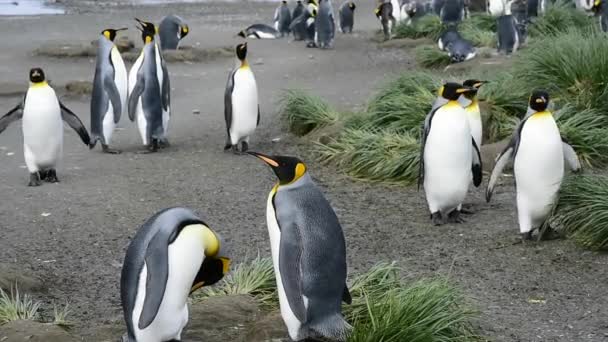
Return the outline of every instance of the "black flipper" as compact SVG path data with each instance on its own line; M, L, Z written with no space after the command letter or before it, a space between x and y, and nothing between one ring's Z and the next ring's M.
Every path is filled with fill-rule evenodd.
M234 77L236 70L234 70L229 75L225 91L224 102L225 108L224 112L225 116L226 127L227 133L227 142L225 148L226 150L231 146L230 129L232 121L232 93L234 86Z
M59 102L61 108L61 112L62 118L68 125L76 131L85 145L90 146L91 140L89 134L87 130L81 121L71 110L66 107L63 103Z
M258 111L257 118L256 127L259 126L260 120L260 109L258 104Z
M169 75L165 60L164 59L161 52L159 50L159 54L161 54L161 66L163 74L163 81L161 85L161 89L162 93L161 99L163 108L166 111L168 111L170 107L170 82Z
M140 68L137 74L137 78L136 83L129 96L128 103L128 115L130 120L133 121L135 120L135 117L137 106L139 99L145 88L145 82L144 75ZM142 59L142 66L144 62Z
M0 119L0 133L1 133L13 122L18 120L22 118L23 114L23 103L19 103L6 114L2 117Z
M285 229L281 230L281 235L279 251L279 269L281 276L282 284L291 310L296 317L301 322L306 322L306 310L303 299L303 293L301 275L301 267L300 265L302 253L302 243L298 228L294 226L289 229Z
M113 108L114 119L114 123L118 123L120 119L122 111L122 104L119 93L113 78L109 75L104 78L104 88L108 95L109 99L112 104Z
M351 303L352 305L352 298L348 288L346 284L345 283L344 290L342 298L343 302L344 302L350 305Z
M472 144L474 149L473 154L472 165L473 183L475 187L479 187L482 181L483 174L482 173L482 162L479 148L476 143L473 137L472 138Z
M168 243L166 234L156 234L150 242L146 250L145 261L147 271L146 288L146 293L142 310L138 324L139 329L144 329L150 325L154 320L163 299L168 278Z

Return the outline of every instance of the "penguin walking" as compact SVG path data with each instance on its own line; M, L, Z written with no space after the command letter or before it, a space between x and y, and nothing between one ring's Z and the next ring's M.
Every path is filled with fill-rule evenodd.
M189 27L185 21L181 17L174 15L169 15L162 18L158 28L158 33L160 42L160 46L162 51L169 50L177 50L182 39L188 35L189 31Z
M446 0L443 5L440 12L440 17L443 24L448 25L456 25L460 23L465 17L465 7L464 0Z
M330 0L319 0L319 6L318 11L315 22L316 32L315 42L318 47L322 49L328 49L333 48L334 44L335 30L335 18L332 6Z
M290 11L286 0L283 0L280 5L275 11L274 21L275 25L275 29L280 32L281 37L283 37L290 34L290 27L292 19Z
M549 94L543 90L535 90L530 96L528 110L524 118L516 128L509 143L500 155L492 172L486 191L486 201L490 201L497 181L510 158L514 160L513 166L517 193L517 207L520 232L524 240L531 240L533 230L543 224L549 215L564 176L564 158L571 170L578 171L581 167L579 160L573 148L562 139L557 125L551 113L548 109L549 101Z
M170 146L167 137L170 115L170 84L168 71L165 62L155 38L156 28L154 24L135 19L140 23L144 47L132 67L129 74L129 92L128 113L131 121L137 120L139 130L143 145L147 146L148 150L141 153L156 152L160 148Z
M232 149L234 153L238 153L238 144L241 143L241 152L247 152L249 140L259 123L260 119L260 115L257 86L255 77L247 61L247 42L236 46L236 53L239 63L233 71L229 75L226 87L224 99L225 109L225 117L227 133L227 138L224 150Z
M392 4L389 2L383 2L375 9L375 13L377 17L381 22L382 27L385 40L389 40L392 35L392 30L396 24L396 20L393 16L392 12L393 12Z
M90 110L91 114L90 124L92 137L91 142L91 149L100 140L103 152L113 154L119 154L121 150L111 149L109 146L115 128L127 106L128 78L126 68L123 60L117 48L113 42L118 31L126 30L126 28L116 30L114 29L107 29L102 32L98 40L96 64Z
M354 14L356 7L355 3L351 0L347 0L340 6L339 11L339 23L340 29L342 33L352 33L353 28L354 24Z
M476 56L477 51L471 42L463 38L458 32L456 27L449 25L446 30L443 32L438 41L438 46L440 50L447 51L450 58L451 63L457 63L469 60Z
M481 112L480 111L479 102L477 98L477 93L481 86L488 82L474 79L469 79L463 82L463 86L466 87L475 89L475 91L464 93L459 100L460 104L464 107L471 131L471 134L478 148L481 148L483 135Z
M219 235L189 209L180 207L175 207L162 210L147 220L138 230L127 249L121 274L121 300L127 331L122 342L152 342L179 341L183 330L188 322L189 316L187 301L188 296L202 286L210 286L222 279L229 269L230 261L224 254L224 247Z
M503 52L508 55L517 51L520 44L520 35L517 21L511 13L511 5L513 1L512 0L507 3L505 11L505 15L499 16L497 20L497 39L498 45L497 49L499 53Z
M268 25L264 24L253 24L248 27L244 30L241 30L237 35L243 38L264 39L277 39L281 34L274 28Z
M43 181L54 183L59 182L55 168L61 157L63 149L63 120L76 131L85 145L90 146L91 142L89 134L80 119L58 99L54 90L47 83L44 72L41 68L32 68L29 73L30 85L23 100L0 119L0 134L13 122L22 118L22 126L24 142L23 146L25 162L30 174L29 186L40 186Z
M439 90L439 95L442 99L438 100L425 119L421 140L420 170L418 186L423 184L432 220L434 225L440 225L448 221L454 223L463 222L460 217L460 210L467 193L472 171L474 184L476 187L480 185L482 178L481 156L478 147L473 139L465 111L458 101L460 96L476 90L472 88L464 87L457 83L446 83Z
M287 326L290 338L294 341L323 338L340 341L344 341L351 327L344 319L341 312L341 301L351 304L351 297L346 284L347 269L345 241L342 229L334 210L313 181L307 170L306 166L299 158L284 156L269 156L255 152L248 152L270 166L278 178L278 182L270 192L267 203L267 221L282 318Z

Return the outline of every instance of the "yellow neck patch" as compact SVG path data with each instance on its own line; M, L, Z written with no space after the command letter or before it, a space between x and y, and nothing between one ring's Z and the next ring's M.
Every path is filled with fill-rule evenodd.
M152 37L148 36L146 36L145 39L145 44L151 43L152 41Z
M472 111L479 111L479 104L477 98L473 99L471 103L466 107L467 110Z
M48 84L47 81L44 81L40 82L36 82L34 83L32 82L30 87L35 88L45 87L49 85Z
M103 34L109 41L110 39L110 32L108 31L104 31Z
M462 108L459 102L454 100L450 100L442 107L453 109L451 108L460 107Z
M552 118L552 113L548 111L544 110L546 111L542 111L534 113L530 118L531 119L541 119Z
M220 247L220 242L218 238L213 231L207 227L203 226L203 234L205 249L205 255L208 256L214 257L215 256L219 253Z
M247 59L243 59L242 61L241 59L241 64L240 69L248 69L250 68Z

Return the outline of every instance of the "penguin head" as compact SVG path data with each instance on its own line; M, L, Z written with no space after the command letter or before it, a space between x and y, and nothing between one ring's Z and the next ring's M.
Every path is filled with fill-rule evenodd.
M237 36L239 36L243 38L246 38L246 34L244 30L240 31L238 34L237 32Z
M238 59L242 61L243 61L246 59L247 53L247 42L239 44L238 44L236 48L236 54Z
M284 185L291 183L299 179L306 173L307 169L304 163L299 159L295 157L285 156L270 156L255 152L247 152L250 154L260 159L270 166L278 178L279 180L279 184Z
M475 89L475 91L474 92L466 93L463 95L468 99L472 99L476 96L477 92L483 84L487 83L487 81L482 81L474 79L469 79L463 82L463 86Z
M206 227L205 227L207 243L206 243L205 258L193 282L190 293L192 293L201 287L213 285L223 278L229 271L231 260L227 256L222 237L217 233Z
M41 83L45 81L45 76L44 72L41 68L35 67L37 68L32 68L29 73L29 78L30 82L35 84L37 83Z
M541 112L546 110L549 104L549 93L544 90L539 90L541 89L537 90L534 90L531 95L529 101L529 107L534 110L538 112Z
M189 26L185 24L180 27L180 39L182 39L186 36L188 35L189 31Z
M154 36L158 33L158 28L152 23L143 21L137 18L134 19L139 23L141 27L137 28L142 32L142 40L146 43L152 42L154 40Z
M460 96L464 94L477 92L475 88L466 87L458 83L452 82L448 82L439 88L439 96L451 101L457 101Z
M354 2L350 2L348 6L352 11L354 11L356 7L356 6Z
M126 30L129 28L121 28L119 29L106 29L101 32L101 34L107 38L108 40L112 41L116 38L117 32Z
M287 5L287 1L286 0L282 0L282 4L283 6Z

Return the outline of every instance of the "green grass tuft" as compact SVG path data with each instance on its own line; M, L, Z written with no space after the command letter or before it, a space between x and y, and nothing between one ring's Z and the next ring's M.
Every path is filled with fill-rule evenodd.
M426 15L416 20L409 26L403 22L397 25L395 29L395 38L410 38L412 39L427 38L437 41L443 30L443 26L438 16L432 15Z
M15 288L11 290L10 294L0 289L0 325L13 321L20 320L36 320L38 317L38 313L41 303L33 300L31 296L26 294L24 295L20 294L16 286Z
M286 90L283 94L280 103L281 107L280 111L287 122L290 132L300 136L305 135L316 129L335 123L338 119L339 114L335 111L326 103L318 97L309 95L304 90Z
M69 304L67 302L64 307L61 309L56 306L58 305L53 304L53 321L52 323L66 329L71 327L72 323L71 322L67 320L67 316L72 312L69 308Z
M604 166L608 161L608 116L605 114L593 109L580 110L572 106L566 106L554 114L556 118L562 135L574 148L580 160L584 165L593 166Z
M469 23L473 26L478 28L480 30L494 32L496 32L497 28L497 19L485 13L473 13L470 18L463 23Z
M599 250L608 250L608 177L591 175L567 176L562 185L559 192L559 199L557 204L553 210L552 221L557 223L556 228L564 232L578 243L588 248Z
M497 40L495 31L486 30L477 26L473 20L469 20L464 22L463 22L459 30L463 38L469 40L474 45L478 47L484 47L497 48Z
M544 15L537 17L530 26L529 31L530 36L534 37L545 38L550 35L558 35L573 28L577 28L581 29L590 27L595 25L595 21L580 10L575 9L573 2L569 1L559 0L552 4L548 3L548 6Z
M422 45L415 48L414 52L416 61L421 67L428 68L441 68L446 66L450 64L450 59L447 53L439 50L436 46L430 45Z

